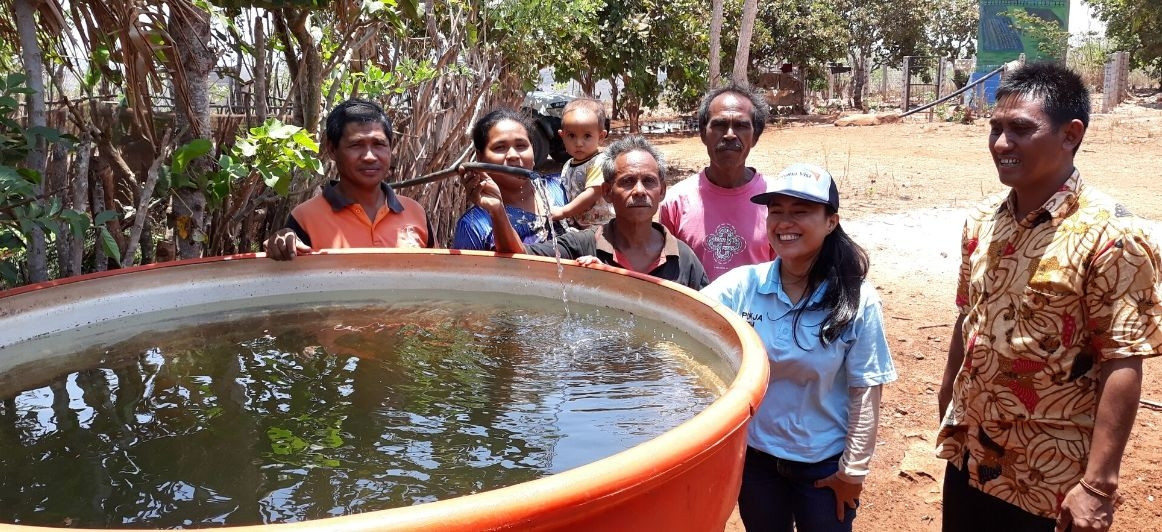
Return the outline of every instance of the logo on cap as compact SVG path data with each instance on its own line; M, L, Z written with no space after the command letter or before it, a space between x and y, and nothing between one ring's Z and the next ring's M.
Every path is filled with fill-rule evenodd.
M784 195L827 205L837 210L839 206L838 190L832 177L826 170L814 165L802 163L796 163L786 168L775 177L767 182L767 186L765 191L751 198L752 202L764 205L768 204L774 195Z

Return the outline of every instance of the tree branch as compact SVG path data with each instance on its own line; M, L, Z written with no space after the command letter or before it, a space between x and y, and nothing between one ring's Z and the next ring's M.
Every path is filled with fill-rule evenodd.
M149 204L158 179L159 170L162 162L168 157L170 150L171 129L167 129L163 136L160 152L151 164L147 172L145 183L141 190L140 198L134 217L134 221L126 247L121 257L121 267L126 267L132 264L141 236L142 229L148 216Z

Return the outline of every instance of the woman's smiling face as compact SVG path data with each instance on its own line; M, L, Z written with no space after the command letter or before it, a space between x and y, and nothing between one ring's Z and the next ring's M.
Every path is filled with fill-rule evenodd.
M488 131L488 140L483 151L478 153L478 159L483 162L532 169L534 165L534 153L527 129L523 124L514 120L505 119L498 122ZM497 172L489 175L498 185L503 190L519 190L528 181L522 178Z
M823 204L777 193L768 203L767 226L768 238L771 246L784 263L795 271L802 272L809 268L820 251L825 238L838 224L839 219L838 214L827 214L827 207Z

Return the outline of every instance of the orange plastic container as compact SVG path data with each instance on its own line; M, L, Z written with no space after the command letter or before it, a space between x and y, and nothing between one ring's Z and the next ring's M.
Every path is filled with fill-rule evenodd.
M169 311L210 304L243 309L252 298L292 293L321 292L397 286L409 290L438 287L441 291L490 292L514 297L531 296L561 298L562 282L568 283L569 300L627 311L682 329L719 356L715 369L730 385L720 398L679 426L651 440L601 460L537 480L477 494L414 506L297 523L236 528L287 530L430 530L453 531L506 530L637 530L698 531L721 530L736 502L745 447L745 427L765 392L768 372L765 350L751 327L734 313L682 286L619 269L566 266L563 281L552 259L455 250L341 250L300 257L285 264L254 255L208 258L139 267L32 285L0 293L0 374L27 363L54 364L53 353L18 354L11 345L130 315ZM4 529L47 530L40 528L0 525Z

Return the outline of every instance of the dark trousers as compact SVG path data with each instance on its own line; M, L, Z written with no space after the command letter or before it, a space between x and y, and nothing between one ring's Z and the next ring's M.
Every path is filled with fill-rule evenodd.
M838 469L839 454L818 463L804 463L781 459L748 447L744 465L742 484L738 502L741 518L748 532L792 532L851 532L856 510L847 506L844 521L836 519L836 496L830 488L816 488L814 483L835 473Z
M1014 505L985 493L969 485L969 478L967 467L955 468L950 461L946 468L943 489L943 509L942 528L943 532L976 532L991 531L1052 532L1055 528L1055 520L1030 513Z

